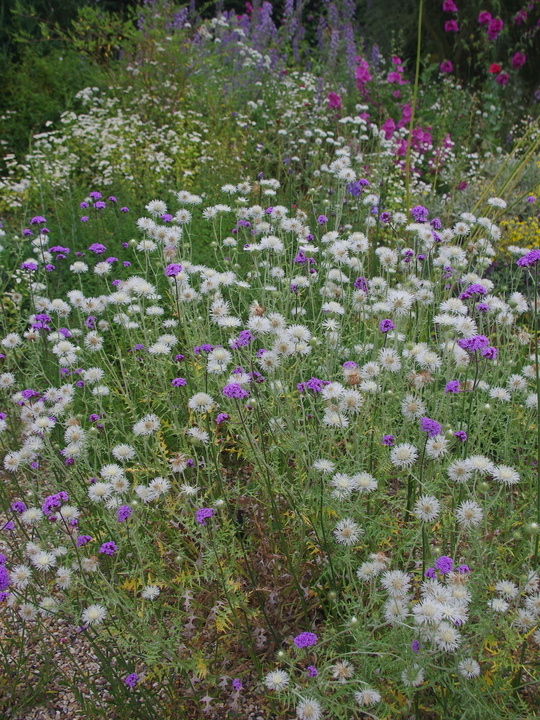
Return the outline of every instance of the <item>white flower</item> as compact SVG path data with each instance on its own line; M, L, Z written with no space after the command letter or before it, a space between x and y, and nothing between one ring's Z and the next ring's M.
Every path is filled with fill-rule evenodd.
M438 434L438 435L431 437L427 440L425 450L427 457L433 459L437 459L445 455L448 451L448 441L446 437L442 434Z
M296 715L299 720L319 720L322 716L322 709L319 703L314 698L307 698L300 701L296 708Z
M458 669L461 675L468 679L471 679L479 676L481 671L480 667L477 661L471 658L466 658L458 663Z
M418 450L411 444L407 443L403 443L392 448L390 455L391 463L397 467L404 468L411 467L416 461L418 457Z
M493 469L492 474L495 480L506 486L511 486L516 484L520 481L520 477L516 470L508 466L504 465L498 465Z
M423 522L430 522L436 519L440 513L440 503L434 496L424 495L419 498L414 507L414 514Z
M455 627L445 622L441 622L434 639L438 648L446 652L453 652L458 648L461 641L461 637L460 634Z
M44 516L44 514L41 509L37 508L29 508L21 514L20 518L22 523L26 525L33 525L42 520Z
M209 437L210 437L208 432L198 427L194 427L186 430L186 435L187 435L195 440L205 444L209 443Z
M133 426L133 431L134 435L141 436L148 436L152 434L158 430L160 426L160 421L158 417L154 414L150 414L145 416Z
M284 671L280 670L275 670L268 673L265 678L265 684L268 689L280 691L286 688L289 682L289 678L288 674Z
M458 521L464 528L468 529L476 526L480 524L483 518L483 510L475 501L465 501L456 509L455 514Z
M196 412L206 412L210 411L215 404L214 399L208 394L203 392L199 392L189 399L188 403L188 407L192 410Z
M368 707L378 703L381 699L380 693L375 690L371 688L365 688L364 690L355 692L354 695L356 702L362 707Z
M355 522L347 518L343 518L336 526L333 532L337 542L343 545L348 546L355 545L358 539L364 532Z
M127 444L121 444L112 448L111 452L114 458L120 462L125 462L131 459L135 456L135 449L131 446Z
M106 609L102 605L96 604L92 604L83 611L82 616L82 620L84 624L91 625L97 625L101 623L105 618L107 614Z
M394 598L402 598L406 596L411 586L411 579L408 574L398 570L384 572L381 583L388 593Z
M513 582L509 581L499 581L495 586L495 591L500 595L507 599L512 599L517 597L519 591L517 586Z
M354 666L350 662L346 660L341 660L343 661L338 661L330 667L332 674L333 679L338 681L341 685L345 683L353 676L354 672Z
M145 599L152 600L156 599L160 593L160 588L155 585L146 585L141 592L141 597Z
M367 494L373 491L377 488L377 481L373 476L366 472L362 472L356 474L351 477L354 482L356 487L360 494Z

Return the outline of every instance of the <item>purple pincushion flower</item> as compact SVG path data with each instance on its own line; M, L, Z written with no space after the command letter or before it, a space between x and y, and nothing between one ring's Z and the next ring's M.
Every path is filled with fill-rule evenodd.
M384 435L382 439L382 444L389 447L394 445L394 436L390 435Z
M88 249L92 252L96 254L103 254L106 250L106 246L100 243L92 243L94 244L90 245Z
M307 672L309 677L316 677L318 676L318 672L315 666L311 665L307 667Z
M316 644L317 640L318 640L317 635L311 632L303 632L295 637L293 641L295 646L300 649L310 647Z
M435 568L439 570L443 575L447 574L451 572L453 568L453 560L448 556L442 556L436 560L435 564Z
M180 387L185 386L187 381L183 378L177 377L179 378L176 378L171 381L171 385L174 387Z
M410 211L413 218L415 222L421 223L423 222L427 222L429 212L426 207L420 206L415 206Z
M206 520L212 518L217 511L213 508L200 508L196 513L196 522L202 525L207 525Z
M182 265L181 265L177 263L171 263L166 267L164 272L165 276L169 277L173 277L177 275L181 272L182 272Z
M434 568L430 567L424 572L424 576L430 579L435 579L436 577L436 573Z
M464 442L467 440L467 435L465 431L456 431L454 434L454 435L459 441Z
M6 591L10 583L10 577L9 573L4 565L0 565L0 591L2 592Z
M497 356L498 352L498 350L494 347L492 345L481 350L481 355L489 360L495 360Z
M117 520L119 523L128 520L131 516L133 512L131 507L127 505L121 505L117 510Z
M134 688L137 684L139 680L139 677L137 673L131 673L124 678L123 681L126 686L130 688Z
M102 544L99 550L99 553L104 554L111 556L115 554L117 550L117 547L114 541L109 541Z
M395 328L395 326L391 319L385 319L380 322L379 326L380 330L382 333L386 333Z
M529 267L536 264L540 259L540 249L534 249L529 252L525 255L517 260L517 265L520 267Z
M239 691L243 689L243 686L241 680L238 678L236 678L232 680L232 685L235 691L239 692Z
M427 417L422 417L420 422L421 430L427 433L429 437L433 437L441 433L442 429L442 425L436 421Z
M20 514L26 511L27 507L25 503L21 501L16 501L12 503L11 508L16 513Z
M216 418L215 421L218 426L229 419L229 415L226 413L219 413Z
M91 541L92 541L92 537L88 535L79 535L76 541L76 546L80 547L86 544Z
M453 393L455 394L460 392L460 382L457 380L453 380L446 383L444 392L447 393Z
M243 399L248 398L249 394L240 384L236 383L228 383L222 390L222 394L228 398L237 399Z

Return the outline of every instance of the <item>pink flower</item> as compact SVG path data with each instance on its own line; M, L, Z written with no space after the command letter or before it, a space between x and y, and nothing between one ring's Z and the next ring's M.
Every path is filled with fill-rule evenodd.
M454 20L449 20L445 22L444 28L445 32L459 32L459 28L458 23Z
M358 60L357 58L358 65L355 70L355 75L356 85L358 90L363 90L364 86L367 82L371 81L372 78L369 71L369 65L367 61L362 59Z
M514 69L518 69L520 68L525 64L526 60L526 55L520 51L516 52L511 61L511 64Z
M454 0L443 0L442 8L444 13L445 12L449 13L452 12L458 12L458 9L453 1Z
M448 60L445 60L441 62L440 67L440 72L443 73L450 73L453 71L453 67L452 62Z
M490 12L486 11L483 11L479 13L478 20L479 24L485 26L489 25L492 19L492 16Z
M342 105L341 101L341 97L337 94L333 92L330 92L327 97L329 109L341 109Z
M503 71L503 72L499 73L495 78L495 82L502 86L504 86L508 83L509 79L509 77L507 73Z

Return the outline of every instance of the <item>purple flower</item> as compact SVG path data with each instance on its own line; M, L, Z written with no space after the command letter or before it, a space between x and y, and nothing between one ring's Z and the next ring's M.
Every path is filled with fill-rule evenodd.
M137 684L139 680L139 677L137 673L131 673L124 678L123 681L126 686L130 688L134 688Z
M315 666L311 665L307 667L307 672L310 677L316 677L318 676L318 672Z
M328 220L327 216L323 215L319 215L317 218L317 223L320 225L322 225L328 222Z
M495 360L497 356L498 352L498 350L494 347L492 345L481 350L481 355L489 360Z
M0 565L0 591L6 591L10 583L10 577L8 572L4 565Z
M380 322L379 326L380 330L382 333L386 333L395 328L395 326L391 319L385 319Z
M315 645L318 639L316 634L309 632L303 632L295 637L293 641L297 648L306 648Z
M131 507L127 505L121 505L117 510L117 520L119 523L128 520L131 516L133 511Z
M171 381L171 385L174 387L178 387L185 386L187 381L183 378L179 377L177 378L176 378Z
M110 202L115 203L117 202L117 198L114 196L109 196L108 199Z
M459 27L457 21L453 20L447 20L444 25L444 28L445 32L459 32Z
M490 307L485 303L477 303L476 308L477 311L483 313L485 313L489 311Z
M525 255L517 260L517 265L521 267L528 267L536 264L540 259L540 249L534 249L529 252Z
M30 261L26 262L21 263L21 269L30 271L32 272L37 270L38 269L38 265L34 262Z
M79 535L76 541L76 546L79 547L84 545L91 541L92 541L92 537L88 535Z
M463 574L470 574L471 571L468 565L464 564L459 566L458 565L457 571L458 573Z
M196 522L202 525L207 525L206 520L212 518L215 513L216 515L216 510L213 508L200 508L196 513Z
M11 508L16 513L20 514L26 511L27 507L25 503L21 501L16 501L12 503Z
M436 578L436 574L435 569L430 567L424 572L424 576L430 579L432 579Z
M443 60L440 64L439 68L441 73L443 73L447 74L452 72L453 70L453 66L452 62L448 60Z
M429 212L426 207L420 206L415 206L410 211L413 218L415 222L427 222Z
M457 342L458 346L470 352L475 352L484 348L489 345L489 340L486 336L482 335L476 335L471 337L459 339Z
M418 654L420 651L420 645L419 641L415 639L412 643L411 646L412 651L416 654Z
M228 398L239 399L243 399L248 398L249 394L240 384L236 383L228 383L222 390L222 394Z
M102 201L97 201L99 202L94 203L94 208L98 210L105 209L106 207L106 203Z
M81 222L88 222L89 218L88 216L82 216L80 219Z
M435 564L435 568L439 570L443 575L447 574L452 571L453 567L453 560L448 556L442 556L436 560Z
M82 201L79 206L81 210L82 209L87 209L89 207L89 203L85 201Z
M53 511L53 509L60 507L62 503L65 503L69 501L68 495L64 490L56 494L48 496L45 500L42 505L42 510L45 515L50 515Z
M226 413L219 413L217 416L215 421L218 426L229 419L229 415Z
M241 680L238 678L236 678L232 680L232 685L235 691L239 692L239 691L243 689L243 686Z
M88 249L92 252L96 254L101 254L105 252L106 248L103 244L99 243L92 243L94 244L90 245Z
M46 219L44 217L40 216L35 216L30 220L30 224L37 224L46 223Z
M10 531L14 530L15 526L13 521L8 521L2 526L1 530L4 531Z
M104 554L111 556L115 554L117 550L117 547L114 541L109 541L102 544L99 550L99 553Z
M442 8L443 12L451 13L452 12L458 12L458 9L453 0L443 0Z
M354 283L354 287L363 291L366 293L368 292L368 286L366 281L366 277L361 276L356 279Z
M490 40L495 40L498 36L502 30L504 25L503 21L499 18L492 18L489 22L487 29L487 35Z
M442 425L441 425L436 421L427 417L422 417L420 422L421 430L427 433L429 437L433 437L441 433L442 429Z
M174 360L177 362L183 361L185 358L186 357L182 354L178 354L174 356Z
M120 211L124 213L128 213L129 211L130 210L126 207L122 207L121 209L120 207Z
M447 393L459 393L460 391L460 382L457 380L453 380L448 382L447 381L444 392Z
M535 203L536 199L536 197L534 196L529 196L526 202L531 203Z
M394 436L392 435L384 435L382 439L382 444L389 447L394 445Z
M99 200L102 196L102 194L98 191L93 191L89 193L89 196L94 200Z
M467 435L465 431L456 431L454 434L454 435L459 441L464 442L467 440Z
M181 265L177 263L171 263L166 267L164 272L165 276L175 276L179 274L182 270L183 269Z

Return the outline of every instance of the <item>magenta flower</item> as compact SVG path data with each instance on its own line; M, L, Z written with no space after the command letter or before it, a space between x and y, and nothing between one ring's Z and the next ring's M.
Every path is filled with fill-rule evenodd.
M490 12L486 11L483 11L479 13L478 20L479 24L483 26L488 26L492 19L492 16Z
M452 19L445 22L444 28L445 32L459 32L459 27L457 21L456 21Z
M504 72L499 73L495 78L495 82L500 85L504 86L508 83L509 79L509 74L503 71Z
M502 30L504 25L503 21L499 18L493 18L489 23L487 29L487 35L490 40L496 40Z
M458 9L453 0L443 0L443 2L442 6L443 12L451 13L452 12L458 12Z
M297 648L306 648L315 645L318 639L316 634L309 632L303 632L294 638L293 642Z
M526 55L523 53L518 51L514 55L511 61L511 64L514 69L518 69L520 68L525 64L526 60Z
M330 92L327 97L329 109L341 109L342 105L341 98L338 94L334 92Z
M453 66L452 62L448 60L445 60L440 63L440 72L443 73L451 73L453 70Z

